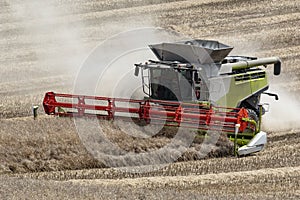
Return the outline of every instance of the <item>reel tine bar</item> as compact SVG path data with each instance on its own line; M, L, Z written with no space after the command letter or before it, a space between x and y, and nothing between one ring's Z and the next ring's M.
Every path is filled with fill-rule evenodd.
M46 93L43 102L44 112L49 115L56 115L64 117L97 117L102 119L111 120L118 118L133 118L144 121L148 124L162 124L166 126L193 128L201 130L214 130L228 132L234 132L235 124L241 124L239 131L242 132L247 128L247 121L243 119L248 118L248 113L246 109L242 108L229 108L213 106L208 106L205 104L196 104L167 101L153 100L138 100L119 98L115 98L92 96L66 94L62 94L51 92ZM92 100L92 104L88 102Z

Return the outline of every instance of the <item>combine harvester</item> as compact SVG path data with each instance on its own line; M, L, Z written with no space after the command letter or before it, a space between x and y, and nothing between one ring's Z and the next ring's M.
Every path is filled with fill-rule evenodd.
M63 117L96 117L100 119L111 120L118 118L138 120L142 125L153 124L161 124L165 126L181 127L202 130L197 132L209 134L208 130L227 133L229 139L235 142L240 147L235 147L235 153L239 155L245 155L261 151L267 141L266 133L261 130L261 119L266 110L260 102L260 98L262 94L273 96L278 100L278 95L266 92L268 88L268 82L266 68L269 64L274 64L274 75L280 75L281 63L278 57L261 58L238 56L227 56L233 48L217 41L201 40L193 40L173 43L162 43L149 46L159 61L150 60L142 64L135 64L135 76L141 75L143 90L147 96L142 100L66 94L60 94L52 92L46 93L43 103L45 112L49 115L55 115Z

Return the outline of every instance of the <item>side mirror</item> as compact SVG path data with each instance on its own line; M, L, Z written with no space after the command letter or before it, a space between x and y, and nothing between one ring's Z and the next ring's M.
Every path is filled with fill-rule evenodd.
M279 96L276 94L267 92L263 92L263 94L264 94L275 97L275 100L279 100Z
M195 72L194 75L194 80L196 84L198 84L202 81L199 79L199 75L198 72Z
M281 61L280 61L274 64L274 75L280 75L281 69Z
M134 75L137 76L139 75L139 66L136 65Z

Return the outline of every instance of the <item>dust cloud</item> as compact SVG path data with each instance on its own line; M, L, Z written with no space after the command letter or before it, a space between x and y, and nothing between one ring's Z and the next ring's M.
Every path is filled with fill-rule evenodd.
M267 70L270 76L269 84L269 88L267 92L278 94L280 100L276 101L273 96L272 98L266 95L261 95L261 103L269 103L269 112L266 112L262 120L262 130L267 131L288 131L296 129L300 129L300 116L299 112L300 108L299 95L298 96L289 91L280 84L282 83L286 83L292 80L297 80L298 78L291 74L284 74L284 63L283 65L283 71L279 77L275 77L273 74L273 66L268 66ZM263 47L264 41L267 41L268 36L262 32L261 33L257 32L259 33L255 33L256 37L252 39L247 38L243 35L236 33L232 33L231 35L223 36L219 39L224 42L224 43L234 47L233 51L229 54L234 55L261 57L266 57L265 53L260 50L264 48ZM289 80L285 78L289 76ZM275 56L281 56L279 55L272 55Z
M22 32L22 34L19 40L28 45L28 48L32 53L37 61L36 66L40 68L40 71L46 71L45 76L48 71L55 72L52 74L66 74L75 73L77 68L79 67L86 55L87 50L84 47L80 31L85 26L81 22L77 20L76 23L70 23L70 21L63 18L68 14L67 11L63 10L60 2L53 0L46 1L26 0L21 1L13 0L8 2L12 14ZM32 76L27 77L32 79Z
M129 29L111 37L99 44L91 53L82 66L79 72L78 72L74 90L75 93L85 93L91 95L130 98L137 90L141 90L141 74L137 77L134 76L134 64L139 63L143 63L151 59L156 59L154 55L148 46L150 44L165 42L172 42L185 37L176 34L170 31L165 30L161 28L155 28L152 26L141 28ZM151 25L151 21L147 22Z
M283 88L278 85L271 85L270 88L272 92L277 93L279 97L279 101L275 101L273 97L269 97L263 94L261 102L266 102L270 103L269 111L263 117L263 123L262 125L264 130L269 131L287 131L300 129L300 116L299 112L300 108L300 103L298 100L297 96L290 93Z
M10 77L8 81L19 81L20 79L28 81L45 77L55 77L52 81L54 85L49 87L57 92L57 87L54 83L56 79L59 84L67 86L60 92L71 92L71 86L77 87L78 76L85 77L80 83L82 90L78 90L74 89L73 91L79 94L107 95L111 94L103 91L111 91L115 83L120 81L125 74L134 74L128 71L133 69L133 64L149 58L149 53L144 56L141 53L135 54L135 60L128 58L127 60L121 59L122 63L117 62L118 58L109 54L119 56L125 53L117 49L128 49L132 50L129 46L140 37L147 41L153 41L153 36L147 35L142 35L138 36L131 34L132 38L123 38L119 41L114 41L107 39L117 33L131 30L142 27L153 27L152 16L144 16L142 20L140 16L125 15L121 20L116 13L108 20L99 20L96 27L89 23L97 23L86 20L85 14L80 14L84 9L76 6L65 9L68 3L56 0L43 1L29 0L13 0L8 2L12 19L19 31L19 36L15 38L16 42L26 45L26 50L18 51L19 54L25 54L23 61L30 60L30 65L23 68L23 71L19 71L14 77ZM101 79L109 81L104 83L100 83L99 89L94 90L97 84ZM138 80L127 82L127 84L136 85ZM104 44L103 49L99 50L99 46ZM93 52L95 56L88 60ZM124 85L124 81L121 81L121 85ZM130 80L135 80L131 76ZM143 59L139 59L142 55ZM92 92L89 91L92 87ZM108 67L107 64L112 65Z

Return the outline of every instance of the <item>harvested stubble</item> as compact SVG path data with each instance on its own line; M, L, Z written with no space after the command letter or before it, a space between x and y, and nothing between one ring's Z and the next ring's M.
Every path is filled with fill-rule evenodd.
M82 42L82 46L92 48L101 40L127 28L150 26L159 26L171 29L195 38L219 40L235 47L233 54L256 56L277 56L282 58L284 67L281 77L271 78L271 87L278 85L294 93L299 93L299 52L300 46L299 33L299 1L250 0L197 0L173 2L169 1L131 1L119 0L92 1L76 0L52 5L55 11L60 10L56 24L54 20L34 19L28 9L27 15L20 18L12 6L20 9L25 2L7 1L1 2L1 42L2 51L0 56L1 82L13 82L1 84L0 111L1 118L31 115L31 103L40 103L42 99L35 99L48 90L57 90L59 85L65 84L65 80L51 81L52 86L41 87L39 92L35 87L30 86L31 82L38 83L34 86L40 86L39 80L31 80L63 73L68 74L65 67L67 60L71 60L74 55L74 48L68 48L65 40L56 42L52 29L63 30L70 28L78 34L75 43ZM7 175L0 176L0 199L10 199L28 197L35 199L102 199L179 199L299 199L299 184L300 148L299 131L269 133L267 149L254 156L242 158L214 158L201 161L178 162L156 171L145 174L134 174L114 169L93 169L14 174L18 178L12 178ZM1 163L4 163L3 169L9 171L8 162L15 171L28 171L21 162L25 158L34 163L35 157L50 159L52 166L43 169L48 170L68 169L70 163L83 167L99 166L86 152L73 133L74 128L69 120L63 121L53 118L45 119L38 125L25 117L22 123L22 119L0 120L1 141L0 145ZM164 185L157 181L162 188L157 189L154 183L156 177L150 179L136 179L145 181L142 186L153 184L153 189L141 188L133 189L125 185L100 186L91 182L83 184L67 181L35 180L31 178L62 180L79 179L119 179L129 177L137 178L142 176L175 176L170 178L166 177L157 177L166 181ZM181 179L193 179L184 183L183 188L201 179L209 178L205 184L189 189L181 190ZM20 98L18 90L26 90L36 97ZM218 174L214 176L201 176L201 174L220 173L232 173L234 182L231 178L221 181L225 177L232 177L228 174ZM54 155L38 156L38 151L46 152L51 149ZM18 81L28 77L29 86ZM177 187L169 190L167 180ZM67 55L62 53L62 49L71 51ZM27 152L32 160L28 159L22 151ZM282 168L277 171L268 168ZM30 171L35 171L36 166L33 166ZM45 31L45 27L50 28L51 31ZM78 29L72 29L75 23ZM179 175L178 180L171 179ZM39 139L46 135L46 140ZM5 96L11 94L11 99ZM68 92L65 88L61 92ZM73 154L66 154L71 150ZM33 33L30 28L34 26ZM125 179L129 182L135 180ZM74 162L75 156L78 161ZM165 4L155 4L165 2ZM58 73L57 68L61 68Z
M5 96L1 96L0 99L0 119L7 118L25 117L33 115L32 114L32 106L35 105L39 105L41 108L41 100L43 99L42 95L41 95L22 94L24 95ZM40 109L39 110L40 115L42 111L41 109Z
M1 128L0 133L0 150L1 170L3 172L21 172L48 171L68 169L78 169L96 167L103 167L103 165L97 161L94 160L87 152L76 135L72 121L69 119L59 119L51 117L42 117L34 121L32 117L25 117L23 118L17 118L0 120L0 124Z
M182 162L174 163L167 166L147 166L149 172L145 173L132 173L132 167L127 169L125 168L92 169L56 172L17 174L14 176L30 178L47 179L59 180L82 179L106 179L135 178L143 177L164 176L176 176L199 175L210 174L227 173L243 171L252 171L268 168L274 168L274 169L288 166L291 167L295 167L299 166L300 158L294 155L299 155L300 151L298 149L292 156L289 148L285 153L281 148L279 151L275 151L270 155L262 155L246 157L237 159L238 158L213 158L205 160Z
M120 199L177 199L178 197L190 199L288 199L299 199L300 195L299 186L300 171L299 167L287 167L285 168L254 170L250 171L200 175L178 176L163 176L144 178L130 178L109 180L107 179L74 180L66 181L41 180L6 177L4 176L0 177L0 193L3 198L10 198L21 194L39 199L48 198L97 199L105 199L109 198Z
M80 169L100 167L106 167L102 163L93 158L82 143L77 133L73 120L68 118L48 117L44 117L40 116L36 121L31 117L7 119L0 120L1 129L0 132L0 138L1 150L0 155L2 172L30 172L51 171L71 169ZM146 138L135 137L124 132L113 123L104 121L99 123L109 141L116 145L129 154L131 151L134 155L154 151L163 147L172 141L171 132L174 136L177 130L163 129L158 136ZM195 139L194 141L182 156L178 158L178 161L198 160L203 158L227 156L232 154L232 144L227 140L226 136L221 135L215 146L211 144L202 144L202 139ZM212 150L206 155L202 155L203 148L210 148L212 145ZM143 163L142 160L137 160L138 164ZM125 166L130 166L130 159ZM190 131L185 130L187 135ZM167 138L165 134L169 135Z

